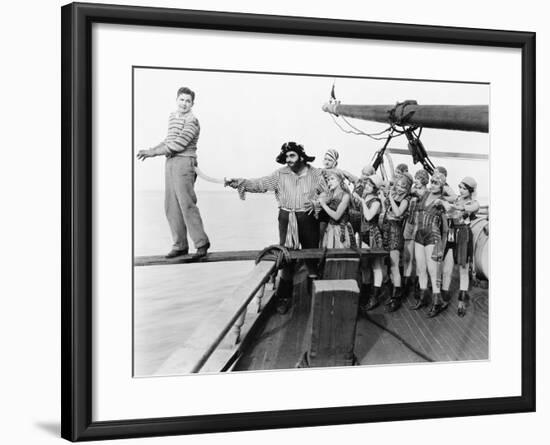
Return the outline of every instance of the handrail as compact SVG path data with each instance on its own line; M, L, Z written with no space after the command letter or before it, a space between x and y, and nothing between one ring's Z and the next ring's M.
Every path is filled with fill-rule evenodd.
M266 254L262 259L252 270L242 283L228 295L212 314L206 319L202 323L186 341L181 354L175 355L168 366L177 367L179 372L198 373L217 350L234 326L235 339L231 335L232 349L237 342L241 334L241 329L244 324L248 306L278 268L275 255ZM303 249L290 251L288 256L293 260L351 257L366 256L383 256L389 253L381 249ZM212 261L238 261L253 259L257 256L258 251L240 251L236 252L219 252L209 253L206 258L200 258ZM136 257L135 266L166 264L176 264L188 262L186 257L167 259L163 257Z
M260 289L269 279L269 278L276 268L276 264L273 262L270 268L268 268L263 277L256 285L239 307L236 312L227 322L192 368L190 372L195 373L199 372L215 350L244 311L246 311L248 305ZM240 288L237 288L233 293L238 293Z

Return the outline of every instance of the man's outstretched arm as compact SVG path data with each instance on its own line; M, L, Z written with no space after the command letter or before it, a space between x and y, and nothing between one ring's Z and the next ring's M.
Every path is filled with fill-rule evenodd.
M258 193L263 193L276 190L279 183L279 176L278 172L275 172L270 175L254 179L236 178L227 178L225 181L225 186L229 186L238 190L242 198L245 192Z

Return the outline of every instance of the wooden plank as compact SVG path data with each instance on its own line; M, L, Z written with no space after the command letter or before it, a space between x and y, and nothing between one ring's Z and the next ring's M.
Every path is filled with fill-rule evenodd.
M423 318L421 318L425 316L424 311L420 310L410 314L414 325L413 329L415 329L419 332L418 339L420 343L419 345L422 352L429 357L436 361L437 361L436 355L429 337L430 335L426 325Z
M192 255L185 255L169 259L164 256L138 256L134 258L134 266L169 265L192 263L222 262L227 261L251 261L255 260L260 252L259 250L250 250L246 251L230 251L210 252L204 257L194 260ZM311 249L289 250L291 260L296 260L315 259L319 260L325 256L328 258L334 258L357 257L361 256L370 257L378 257L385 256L389 253L381 249L370 249L366 248L358 249L326 249L315 248ZM268 255L263 258L270 261L276 258L272 255Z
M449 350L448 345L443 339L444 334L445 330L441 322L441 318L445 315L441 314L439 316L430 319L426 319L426 323L431 334L432 339L431 343L437 356L433 358L438 361L453 361L452 355Z
M320 367L331 366L349 366L353 364L353 354L357 321L359 288L355 279L344 279L342 280L317 280L313 282L312 308L308 325L304 359L302 366Z
M483 355L481 350L479 347L478 342L474 340L470 333L470 326L473 322L473 318L468 318L458 319L458 317L451 317L450 320L450 324L456 329L457 337L461 346L460 350L468 350L474 356L473 358L478 360L483 359Z
M452 311L453 307L452 302L445 311L435 318L438 325L437 335L443 344L450 359L454 361L459 360L462 358L463 351L461 351L457 342L456 341L456 334L449 327L449 322L448 317L453 316ZM456 316L455 312L454 316Z
M361 366L362 365L371 365L407 363L425 362L424 358L416 354L400 341L383 329L366 319L362 318L358 321L357 328L357 336L355 344L355 352ZM384 322L383 319L376 322Z
M304 266L295 271L294 278L292 305L288 313L282 315L275 312L271 314L260 333L256 335L256 339L240 358L233 369L237 371L253 369L291 369L296 366L304 350L304 339L311 306L311 300L307 287L307 270Z
M328 258L325 263L324 269L322 275L323 280L341 280L352 279L356 280L359 285L360 273L359 266L360 262L359 258L341 258L343 259Z
M200 325L177 353L177 357L171 357L164 366L159 369L159 373L172 374L181 374L193 372L208 360L209 354L213 352L232 327L239 316L262 285L268 280L269 276L275 269L275 263L271 261L263 261L256 265L243 282L231 293L221 303ZM224 346L231 347L231 343Z
M488 358L488 346L487 289L471 288L472 303L464 320L456 315L456 294L458 283L458 273L454 272L451 289L452 298L450 307L433 319L426 319L427 308L419 311L410 311L405 303L399 311L392 313L386 313L382 305L369 314L371 321L364 318L358 319L355 343L355 352L362 365L423 362L426 356L435 361L482 360ZM276 314L272 316L253 347L243 355L250 357L254 356L256 366L248 367L249 362L242 361L240 370L251 369L288 369L294 366L304 348L296 346L306 329L307 321L305 315L309 313L309 299L305 276L298 275L295 290L295 305L289 314L283 316ZM404 343L384 329L389 329L400 337ZM434 339L439 339L439 346ZM373 320L381 326L374 325ZM327 259L326 266L331 262Z

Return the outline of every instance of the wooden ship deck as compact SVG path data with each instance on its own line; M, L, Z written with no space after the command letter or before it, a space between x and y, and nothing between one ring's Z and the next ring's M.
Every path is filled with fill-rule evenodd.
M355 341L355 354L360 365L398 364L402 363L488 360L488 307L487 288L472 287L470 294L471 299L466 316L462 318L457 316L457 304L456 297L452 299L448 308L436 317L426 318L426 309L415 311L408 309L409 302L405 301L403 305L398 311L391 313L386 312L383 304L371 311L367 318L362 317L358 319ZM280 315L267 306L265 310L271 312L262 325L255 327L255 332L249 336L248 344L243 345L241 355L233 367L233 371L284 369L294 368L300 360L307 342L306 333L311 307L311 299L304 270L297 274L295 281L293 306L287 314ZM451 294L456 295L456 279L452 280Z
M450 295L453 296L447 309L434 318L426 317L427 307L415 312L409 309L410 301L405 301L397 312L388 313L383 303L386 296L382 296L382 303L365 317L358 314L358 280L361 261L388 255L385 251L337 249L326 251L322 249L308 249L290 252L295 266L292 308L284 316L274 311L274 283L269 279L276 270L274 257L269 255L255 266L239 286L227 294L218 308L205 318L189 338L185 339L154 374L159 375L177 375L199 372L203 373L287 369L303 366L304 353L310 350L313 335L312 286L319 282L308 283L307 272L303 259L324 259L325 265L322 283L352 283L355 290L345 316L333 313L317 323L317 337L325 336L321 343L341 346L342 342L352 344L355 365L381 365L410 363L485 360L489 359L488 293L486 281L481 287L471 286L470 303L465 317L461 318L457 315L457 276L453 277ZM251 259L258 252L227 252L223 254L210 254L200 262ZM169 260L158 257L136 257L135 266L185 263L192 260L187 257ZM329 352L327 357L310 365L315 366L343 366ZM328 311L340 310L342 303L333 303ZM346 328L350 333L346 342L341 339Z

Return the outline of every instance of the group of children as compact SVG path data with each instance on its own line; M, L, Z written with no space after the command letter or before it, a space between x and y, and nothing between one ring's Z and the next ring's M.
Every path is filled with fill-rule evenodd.
M338 153L331 148L324 157L324 173L328 186L328 192L320 195L318 208L321 231L321 247L332 248L343 248L367 246L389 251L389 262L379 259L368 260L361 265L362 279L360 306L361 313L365 314L380 304L384 277L388 276L392 283L392 291L385 304L389 312L398 311L405 297L414 302L409 309L418 310L429 305L428 280L431 284L432 297L427 316L434 317L448 307L451 298L449 292L454 265L459 267L458 315L462 317L466 314L469 282L469 268L473 255L473 245L470 224L479 209L479 205L475 198L477 183L472 177L466 177L458 184L458 196L447 183L447 170L443 167L437 167L431 176L423 168L411 176L406 164L399 164L395 170L393 181L384 181L371 166L366 166L359 177L337 168Z

